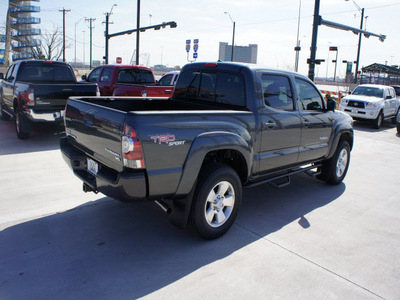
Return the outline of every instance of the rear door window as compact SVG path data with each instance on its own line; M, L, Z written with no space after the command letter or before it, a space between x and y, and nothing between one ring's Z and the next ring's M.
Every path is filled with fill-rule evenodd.
M262 78L262 87L264 102L266 106L276 109L288 111L294 111L294 104L292 90L289 82L289 78L285 76L277 75L263 74L261 78Z
M111 80L112 74L113 72L113 68L105 67L103 70L102 74L101 75L100 82L107 82Z

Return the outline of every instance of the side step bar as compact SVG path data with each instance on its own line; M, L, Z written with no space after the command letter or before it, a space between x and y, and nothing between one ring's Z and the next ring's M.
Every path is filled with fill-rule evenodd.
M249 188L263 184L268 183L274 187L277 188L281 188L286 186L290 184L291 180L290 181L290 176L301 173L305 173L310 176L316 176L320 174L321 172L319 171L322 163L318 163L306 167L302 167L294 169L288 169L286 173L279 175L266 178L243 186L243 188ZM318 171L312 171L313 169L317 169Z

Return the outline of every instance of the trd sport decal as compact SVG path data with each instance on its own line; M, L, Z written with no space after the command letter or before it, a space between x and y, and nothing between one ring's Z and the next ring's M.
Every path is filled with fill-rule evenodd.
M175 146L184 145L185 141L176 141L175 135L171 134L167 134L169 135L163 135L153 136L149 137L154 141L154 143L162 144L164 143L168 145L169 146Z

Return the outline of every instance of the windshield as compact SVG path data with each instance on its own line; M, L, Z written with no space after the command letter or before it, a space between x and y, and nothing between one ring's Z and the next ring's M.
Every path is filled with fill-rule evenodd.
M31 82L48 82L75 83L76 79L70 68L68 66L52 64L50 62L45 64L26 64L22 65L19 73L18 80L22 81Z
M367 96L372 97L377 97L382 98L383 96L383 89L381 88L375 87L371 87L359 86L354 90L352 94L355 95Z

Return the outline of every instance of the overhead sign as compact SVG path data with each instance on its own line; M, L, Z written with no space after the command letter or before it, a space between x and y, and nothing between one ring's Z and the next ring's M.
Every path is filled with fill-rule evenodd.
M194 39L194 44L193 49L195 53L198 51L198 48L199 46L198 47L199 39Z
M121 64L122 62L122 58L121 57L117 57L116 60L116 61L117 64Z
M191 45L191 40L186 40L186 52L190 53L189 52L191 47L190 43Z

